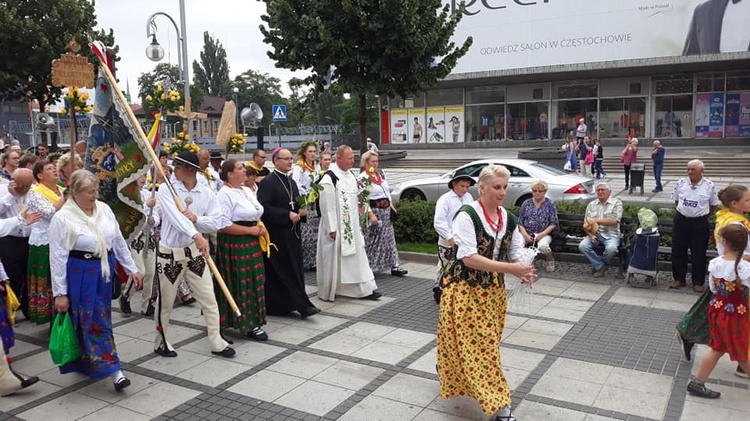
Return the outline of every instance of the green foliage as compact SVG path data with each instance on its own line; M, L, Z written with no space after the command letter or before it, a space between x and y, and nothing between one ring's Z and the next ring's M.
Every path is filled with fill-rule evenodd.
M138 95L144 107L147 121L152 121L151 111L148 107L148 102L145 98L147 94L153 90L157 82L165 83L168 79L171 85L171 89L178 91L181 95L184 93L184 82L180 78L179 66L167 63L158 63L150 73L143 73L137 78L138 88ZM204 94L202 90L194 85L191 85L191 107L193 111L199 107L203 100ZM169 121L172 123L182 120L177 117L169 117Z
M229 68L226 51L220 42L211 36L206 30L204 33L204 44L203 49L200 54L200 63L195 59L192 64L195 85L201 89L204 93L211 96L226 97L231 94L229 72Z
M437 254L437 244L435 243L430 244L416 243L398 243L396 248L400 251L414 252L421 253L433 254Z
M4 0L0 4L0 43L4 57L0 61L0 100L34 99L39 102L40 111L44 111L49 103L55 103L61 96L63 88L52 86L51 71L51 62L67 51L66 46L73 37L81 46L80 54L88 57L98 70L98 62L87 43L92 40L99 40L108 45L115 58L119 48L114 45L114 31L93 30L97 24L93 2L87 0ZM19 83L23 88L17 89Z
M450 39L462 16L461 12L450 14L450 4L443 5L441 0L266 0L267 14L261 17L265 24L260 27L265 42L272 47L268 55L282 68L311 71L309 76L301 81L316 93L323 92L323 76L335 65L333 78L344 92L350 93L358 102L359 123L362 146L364 151L367 128L368 97L373 95L404 96L424 91L449 74L459 58L465 54L472 42L471 37L457 47ZM437 66L430 66L437 56L440 62Z
M394 225L395 234L397 243L407 242L412 243L433 244L437 242L438 237L433 227L433 222L436 202L432 201L413 200L413 201L400 201L397 208L399 218Z

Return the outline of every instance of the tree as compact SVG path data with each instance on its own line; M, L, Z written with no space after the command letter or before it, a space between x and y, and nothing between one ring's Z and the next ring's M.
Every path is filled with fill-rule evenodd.
M264 114L261 125L266 126L272 121L271 111L272 105L285 103L281 90L281 80L266 73L262 74L254 70L250 69L235 77L233 84L234 87L238 88L237 99L239 109L247 107L252 103L257 103L263 111ZM231 99L231 94L226 98Z
M204 34L204 45L203 50L200 55L200 64L195 59L193 63L194 83L206 94L212 96L218 96L225 97L230 94L229 69L226 52L220 42L212 37L211 37L207 31Z
M404 96L424 91L449 74L459 58L467 52L472 41L469 37L459 48L450 40L462 15L462 9L451 15L449 3L443 6L441 0L318 0L264 0L267 5L267 14L261 17L265 24L260 27L264 41L273 48L268 54L278 67L294 70L308 70L313 73L303 81L313 86L314 93L323 91L323 76L335 65L333 77L342 88L357 97L359 108L359 122L362 150L366 149L367 103L368 95ZM441 62L432 64L439 57Z
M51 62L65 52L69 41L74 38L81 46L80 54L86 56L98 68L98 62L88 45L89 40L99 40L108 45L115 58L119 49L114 42L114 34L111 28L108 33L103 30L95 31L96 21L94 5L88 0L5 0L0 10L0 43L3 47L3 58L0 62L0 100L38 100L40 111L45 111L48 104L56 102L61 96L63 88L52 86Z

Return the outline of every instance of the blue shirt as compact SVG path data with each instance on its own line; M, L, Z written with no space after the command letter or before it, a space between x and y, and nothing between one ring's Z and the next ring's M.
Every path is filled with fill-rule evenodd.
M656 164L660 164L664 162L665 153L665 149L661 146L652 157L653 163Z

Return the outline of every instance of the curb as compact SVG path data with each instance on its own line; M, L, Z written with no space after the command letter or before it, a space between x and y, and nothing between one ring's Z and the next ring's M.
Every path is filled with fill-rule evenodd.
M438 263L438 259L436 254L423 253L417 252L399 251L399 258L401 261L416 262L414 263L436 264Z

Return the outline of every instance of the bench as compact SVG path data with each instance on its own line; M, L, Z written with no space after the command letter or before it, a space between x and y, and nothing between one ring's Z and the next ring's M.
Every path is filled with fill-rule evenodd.
M672 238L674 226L673 219L659 219L657 225L661 236L668 235ZM672 250L671 246L664 246L660 245L658 249L658 253L666 256L667 260L671 260ZM708 249L706 255L709 260L718 256L718 252L714 249ZM712 238L715 227L715 222L709 222L709 238Z

